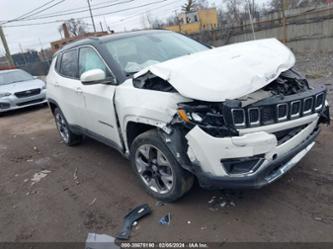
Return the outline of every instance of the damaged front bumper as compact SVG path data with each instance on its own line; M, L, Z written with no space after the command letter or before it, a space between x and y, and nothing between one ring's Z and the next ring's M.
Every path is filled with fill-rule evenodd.
M320 131L318 124L320 116L317 112L309 116L288 122L247 129L240 130L240 136L219 138L210 135L197 126L187 133L186 137L188 144L187 155L193 166L192 171L197 177L202 187L207 188L259 188L272 182L279 178L283 175L300 161L314 145L314 141ZM291 138L280 144L274 133L284 129L296 128L301 127Z

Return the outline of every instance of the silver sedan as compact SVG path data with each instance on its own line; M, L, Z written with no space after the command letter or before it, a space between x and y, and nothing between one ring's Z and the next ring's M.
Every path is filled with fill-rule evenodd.
M35 78L28 73L22 70L18 69L8 70L0 71L0 113L3 112L40 104L47 102L46 97L46 87L45 83L41 80Z

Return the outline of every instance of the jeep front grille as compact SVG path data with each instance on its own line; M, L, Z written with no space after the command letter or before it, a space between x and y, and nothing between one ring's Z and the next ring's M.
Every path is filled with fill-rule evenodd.
M242 128L253 127L261 125L266 125L290 120L295 119L318 112L322 111L324 106L325 100L326 91L322 91L311 96L305 96L302 98L296 98L299 97L303 97L300 95L295 96L292 98L286 98L279 101L275 101L275 103L270 103L266 100L263 105L260 105L260 102L250 106L242 108L235 108L231 109L233 123L236 128Z

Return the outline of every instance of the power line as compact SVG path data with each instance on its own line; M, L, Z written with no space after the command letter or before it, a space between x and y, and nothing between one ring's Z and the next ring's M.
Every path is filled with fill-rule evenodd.
M83 13L81 12L86 12L90 11L89 8L87 8L83 10L69 11L71 12L67 11L67 13L56 14L50 15L39 16L32 18L25 19L19 21L28 21L44 19L55 17L64 16L74 14ZM119 2L103 6L92 8L90 9L93 10L103 9L114 6L128 3L136 1L137 0L129 0L127 1Z
M44 7L45 6L46 6L51 3L57 0L52 0L50 1L49 1L38 7L30 11L29 11L26 13L16 18L10 20L7 22L20 19L26 16L27 15L28 15L36 11L36 10L40 10L39 9Z
M88 11L87 7L81 7L79 8L75 8L62 11L57 11L42 15L37 16L33 18L34 20L37 19L41 19L45 18L54 17L58 15L59 14L63 15L67 14L71 14L73 12L78 13L82 12L86 12ZM109 7L126 3L131 2L136 0L132 0L130 1L124 1L120 2L118 1L114 3L110 4L110 1L93 4L91 4L92 11L93 10ZM101 7L95 8L95 6L99 6L102 5ZM105 4L108 3L108 5L104 5L102 4ZM30 20L29 18L28 20Z
M125 17L117 22L120 22L118 23L126 21L129 19L132 19L133 18L141 15L153 10L160 9L168 6L173 4L177 2L179 2L179 0L177 0L172 2L171 2L167 4L153 8L143 11L127 17ZM115 23L117 23L116 21ZM112 24L114 24L113 22Z
M104 13L95 15L95 17L97 17L111 14L123 12L140 8L161 3L168 1L169 0L162 0L158 1L152 2L145 4L128 8L115 11L109 12ZM6 28L13 27L33 26L40 25L63 22L67 20L57 20L55 21L44 22L36 23L25 24L11 25L5 26ZM89 16L86 16L82 17L77 17L77 19L83 19L92 18Z
M56 6L65 1L67 0L62 0L44 9L38 11L23 18L23 19L17 21L21 21L25 20L25 19L35 15L43 12Z
M28 12L18 17L4 22L3 24L14 22L20 21L24 21L25 19L37 14L41 13L58 5L67 0L62 0L57 2L54 4L43 9L40 9L46 6L55 1L56 0L52 0L36 8L35 9Z

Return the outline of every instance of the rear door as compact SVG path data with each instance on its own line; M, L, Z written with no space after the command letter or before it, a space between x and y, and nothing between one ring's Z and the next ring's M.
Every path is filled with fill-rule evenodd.
M66 119L70 125L76 125L82 127L84 127L86 123L82 115L85 111L85 104L83 92L82 88L83 86L79 79L78 66L78 49L71 49L63 52L58 59L60 59L60 63L57 70L58 71L55 78L55 87L59 89L58 103Z
M113 102L116 86L109 84L97 84L93 85L87 85L82 88L86 103L86 110L84 114L85 118L87 121L87 129L96 135L105 138L111 142L117 147L121 147L121 142L117 125L115 111ZM102 57L94 47L90 46L86 46L79 49L79 75L81 75L85 72L95 69L101 69L106 73L106 77L113 78L112 73Z

